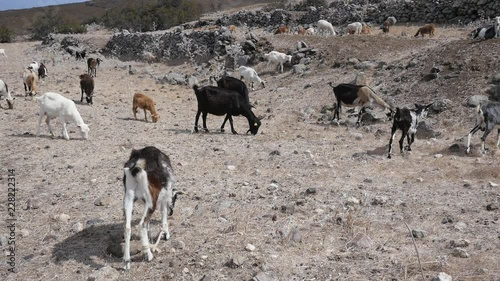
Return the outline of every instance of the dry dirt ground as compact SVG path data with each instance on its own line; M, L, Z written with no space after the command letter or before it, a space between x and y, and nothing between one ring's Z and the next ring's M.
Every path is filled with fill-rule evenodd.
M262 126L257 136L245 135L249 123L242 117L235 117L236 135L217 131L224 118L208 115L209 133L192 133L197 105L193 90L187 86L158 85L151 76L175 72L192 73L190 65L171 67L164 64L146 64L105 58L97 72L94 105L80 104L79 75L87 70L85 63L41 47L40 42L24 42L1 45L9 57L0 57L0 76L16 94L14 110L0 109L0 150L1 184L0 213L7 218L7 169L15 169L16 187L16 274L8 274L5 254L1 255L0 280L85 280L106 266L111 277L99 276L104 280L248 280L259 273L262 280L421 280L415 245L418 250L425 280L430 280L440 272L446 272L456 280L500 280L500 210L487 211L487 205L498 206L500 197L499 149L494 149L495 133L488 138L489 151L484 155L478 152L479 134L473 137L473 154L468 156L463 153L467 133L473 126L473 109L462 105L469 95L485 93L490 75L499 69L500 39L476 43L467 38L467 29L440 27L432 39L398 35L404 30L412 36L417 26L394 28L390 35L354 36L325 38L290 35L266 35L277 49L293 49L299 39L321 50L323 62L314 59L307 74L299 76L287 69L282 75L260 64L255 67L268 84L249 93L256 115L262 118ZM176 187L187 193L177 200L175 213L169 220L172 240L160 242L160 251L151 262L144 262L142 253L134 256L130 272L121 271L122 260L107 253L108 245L121 242L123 230L122 201L122 168L132 149L153 145L170 155L178 181ZM396 66L406 66L411 59L419 60L415 67L367 71L369 84L384 89L379 95L399 105L450 99L452 104L446 112L429 116L428 121L441 136L431 139L416 139L411 153L401 156L396 145L393 159L386 158L391 123L367 124L359 128L319 122L321 108L334 104L332 92L326 82L350 82L358 71L344 62L350 58L377 61ZM71 141L60 139L61 123L55 123L57 138L50 138L44 123L40 137L35 137L38 117L38 103L25 97L21 80L22 72L32 59L48 62L49 75L39 87L39 92L56 91L75 101L84 121L91 124L90 140L81 140L74 124L69 125ZM134 92L144 92L156 101L161 121L155 124L133 119L131 106ZM455 78L420 82L421 77L435 65L445 65L443 72L456 74ZM3 253L8 253L5 240L9 233L3 220L0 226ZM415 239L414 245L405 223L412 229L424 231L424 237ZM157 235L159 215L155 212L151 234ZM142 204L136 203L134 223L138 222ZM129 63L139 71L136 75L128 75ZM450 152L449 147L454 144L460 145L460 152ZM244 250L247 243L256 246L254 251ZM133 228L134 239L138 239L138 230Z

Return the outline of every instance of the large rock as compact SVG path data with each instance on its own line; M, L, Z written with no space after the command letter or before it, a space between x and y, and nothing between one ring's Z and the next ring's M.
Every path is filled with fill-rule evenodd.
M488 96L482 95L473 95L467 99L466 104L469 107L475 107L481 104L481 105L487 103L489 100Z

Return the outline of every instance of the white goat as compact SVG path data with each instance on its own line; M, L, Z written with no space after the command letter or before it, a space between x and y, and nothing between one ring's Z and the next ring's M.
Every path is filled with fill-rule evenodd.
M305 30L305 34L308 35L314 35L315 33L315 29L313 27L309 27L309 28Z
M347 25L346 30L348 34L361 34L362 26L363 26L361 22L354 22Z
M397 22L396 18L393 16L389 16L387 19L388 22L389 20L390 25L395 25Z
M29 65L28 69L34 70L32 71L38 75L38 72L39 66L38 62L34 61Z
M317 23L317 27L319 35L320 34L330 34L334 36L336 35L336 33L334 29L332 24L325 20L319 20Z
M236 69L240 74L240 79L243 80L243 78L246 82L251 84L251 87L253 91L254 89L253 84L255 81L261 84L262 84L263 88L265 88L265 81L260 78L257 73L253 68L244 66L240 66L240 67Z
M41 123L44 116L46 116L46 123L52 136L54 136L52 128L50 124L50 120L57 117L60 117L63 129L62 131L62 135L66 140L70 140L66 127L66 122L73 122L80 128L81 134L84 139L88 139L89 125L85 124L78 111L74 102L57 93L48 92L39 97L35 97L35 100L38 100L40 107L39 119L38 123L37 136L39 136Z
M498 17L495 17L494 21L495 33L495 37L500 37L500 16L496 16Z
M272 63L275 64L279 64L280 66L280 71L282 74L283 70L283 63L287 62L291 62L292 56L276 51L272 51L269 53L264 55L264 56L268 61L267 66Z
M7 57L5 51L5 49L0 49L0 54L1 54L5 57Z
M0 80L0 97L1 97L5 98L8 104L9 109L13 109L13 99L8 89L8 85L2 80Z

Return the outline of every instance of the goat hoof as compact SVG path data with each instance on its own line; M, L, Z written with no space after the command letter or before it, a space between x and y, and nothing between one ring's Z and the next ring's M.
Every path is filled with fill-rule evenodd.
M221 132L224 133L226 131L222 128L221 127Z
M125 264L126 265L122 268L127 271L130 270L130 261L126 261Z
M391 159L392 158L391 155L388 155L388 159Z

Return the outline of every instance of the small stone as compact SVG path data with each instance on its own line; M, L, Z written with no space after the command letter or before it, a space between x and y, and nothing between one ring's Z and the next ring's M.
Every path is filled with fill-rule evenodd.
M497 210L499 209L499 205L496 203L491 203L487 205L486 208L487 211L492 211Z
M467 251L461 248L455 248L452 253L452 254L454 257L467 258L471 256L467 253Z
M422 183L424 181L423 178L418 178L416 180L418 183Z
M190 272L189 269L185 267L183 270L184 273L189 273Z
M462 231L466 229L467 225L463 222L457 222L454 226L455 229L459 231Z
M247 244L245 248L247 251L253 252L256 248L255 246L251 244Z
M497 187L500 185L496 183L490 181L489 183L488 181L488 186L491 187Z
M449 217L444 217L441 222L442 224L453 223L453 218Z
M419 238L417 239L425 237L426 233L425 231L417 229L413 229L412 232L412 234L414 238Z
M94 272L90 274L87 280L88 281L112 281L116 280L120 278L120 273L115 269L110 266L105 266Z
M443 155L441 154L436 154L435 153L434 158L438 159L443 157Z
M87 226L99 224L104 222L105 221L99 218L95 218L93 219L87 220L86 223Z
M100 197L96 199L94 203L95 206L101 206L106 207L110 205L110 198L108 197Z
M21 237L25 237L29 236L30 232L26 229L22 229L20 232Z
M373 205L385 205L387 203L388 199L388 197L386 196L377 196L373 199L372 204Z
M177 250L181 250L185 248L185 243L183 241L179 240L174 240L170 243L172 243L172 247Z
M245 261L246 261L245 257L238 255L236 256L235 256L229 261L227 265L232 268L236 268L242 266Z
M97 179L91 179L91 183L95 184L97 181Z
M464 239L461 239L457 240L451 240L450 243L450 248L464 248L469 246L470 244L470 242L468 240Z
M466 187L471 187L472 186L471 182L467 180L463 180L463 186Z
M351 206L358 205L360 204L360 200L354 197L349 197L346 201L346 205Z
M57 215L53 218L56 220L63 222L68 222L70 220L70 216L66 214L62 213L64 214Z
M302 236L300 230L298 228L294 228L290 233L290 239L295 242L298 243L302 242Z
M452 277L449 275L443 272L440 272L437 276L432 279L432 281L452 281Z
M237 168L233 165L227 165L226 168L231 171L236 169Z
M77 233L78 232L82 231L83 229L83 224L79 222L77 222L73 224L72 227L73 232Z
M309 188L306 190L306 194L316 194L316 189L314 188Z
M365 249L372 248L373 246L373 240L367 235L363 233L359 233L354 236L354 238L348 243L348 247L353 247Z
M251 281L272 281L279 280L273 276L271 276L268 274L264 272L259 272L253 277Z
M52 234L48 234L50 235L47 235L41 240L45 242L55 241L57 240L57 236L56 236Z

